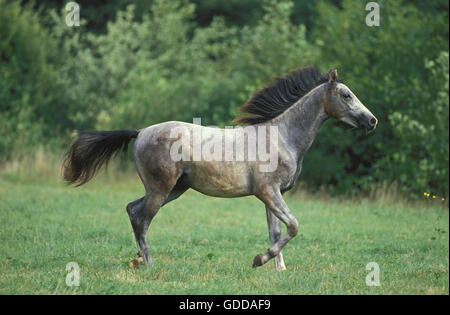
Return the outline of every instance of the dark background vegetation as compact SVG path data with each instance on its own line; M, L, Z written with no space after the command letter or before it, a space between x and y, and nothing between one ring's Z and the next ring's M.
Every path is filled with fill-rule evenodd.
M365 23L367 1L351 0L317 1L227 0L80 1L82 26L70 28L65 25L64 1L20 1L0 0L0 163L30 155L38 147L44 146L49 153L59 154L68 144L75 129L134 129L169 120L192 121L192 117L201 117L204 125L228 126L237 114L236 109L275 75L281 75L294 68L315 64L324 72L333 67L338 69L341 78L380 120L377 132L367 137L330 120L326 123L305 159L302 179L311 187L334 187L336 192L367 192L381 185L395 185L404 193L418 196L425 191L443 196L449 193L449 81L448 0L420 1L380 0L381 27L368 27Z

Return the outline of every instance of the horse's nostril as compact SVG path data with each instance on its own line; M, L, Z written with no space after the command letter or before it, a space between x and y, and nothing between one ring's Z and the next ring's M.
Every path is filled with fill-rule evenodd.
M369 122L371 126L375 126L377 121L375 118L371 118Z

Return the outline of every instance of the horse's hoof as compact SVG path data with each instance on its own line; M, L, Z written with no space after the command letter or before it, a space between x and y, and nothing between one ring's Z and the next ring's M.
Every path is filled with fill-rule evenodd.
M144 259L141 257L140 257L133 259L130 263L130 267L134 269L138 269L140 265L144 265Z
M254 257L256 258L254 258L252 267L255 268L263 265L263 255L261 254L258 255Z

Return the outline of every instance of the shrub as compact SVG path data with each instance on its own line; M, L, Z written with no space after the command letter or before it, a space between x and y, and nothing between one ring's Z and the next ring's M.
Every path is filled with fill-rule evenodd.
M423 189L424 185L435 190L441 190L444 186L438 186L434 179L422 172L420 182L416 175L412 180L404 168L415 169L419 167L418 162L428 155L419 153L427 151L422 142L412 145L417 151L410 150L410 144L394 124L399 118L398 113L412 117L420 124L428 124L424 102L430 101L426 94L435 95L437 93L431 73L424 63L424 58L434 61L441 50L448 50L448 21L445 13L440 14L430 13L418 9L413 5L397 1L377 1L380 6L380 27L368 27L365 23L365 2L343 0L340 8L325 2L318 3L319 16L314 27L313 35L321 49L323 57L321 64L327 68L337 67L343 80L380 121L376 132L369 137L355 132L348 132L336 124L332 124L322 129L305 162L305 178L315 186L322 183L334 185L340 190L347 190L358 188L366 190L385 181L401 183L404 190L415 191ZM407 154L423 155L419 158L409 157L403 162L398 161ZM322 169L325 164L329 175L321 175L317 170ZM448 165L441 163L439 169L448 169Z
M0 161L10 158L13 152L22 151L34 143L42 141L42 137L51 131L45 127L49 111L59 112L52 102L51 90L52 70L50 60L54 46L49 37L47 32L41 25L38 17L29 6L21 7L19 2L0 0L0 118Z

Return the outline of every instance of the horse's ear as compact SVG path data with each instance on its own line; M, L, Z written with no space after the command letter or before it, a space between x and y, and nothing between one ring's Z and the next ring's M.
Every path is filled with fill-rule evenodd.
M331 69L329 72L329 81L330 83L334 83L337 82L338 78L337 69Z

